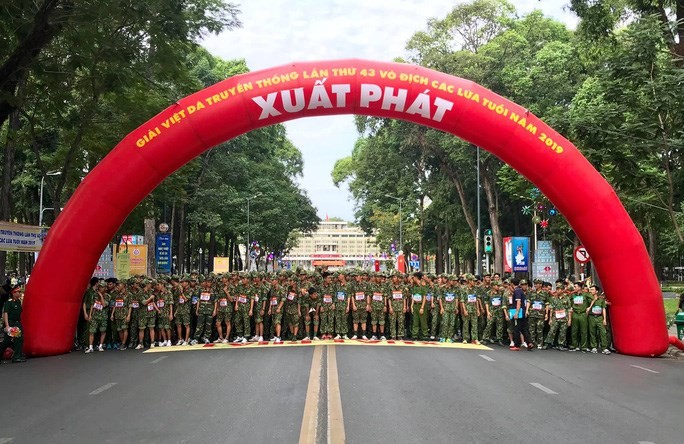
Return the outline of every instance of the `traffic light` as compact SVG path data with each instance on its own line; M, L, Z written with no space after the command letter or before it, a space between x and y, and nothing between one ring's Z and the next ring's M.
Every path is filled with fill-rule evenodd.
M487 253L492 253L493 251L493 238L491 229L486 229L484 235L484 252Z

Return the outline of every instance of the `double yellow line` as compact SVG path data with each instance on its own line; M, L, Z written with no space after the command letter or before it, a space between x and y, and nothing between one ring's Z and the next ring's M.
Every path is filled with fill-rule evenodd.
M335 346L316 346L314 350L301 429L299 444L313 444L323 441L318 425L320 397L321 393L321 381L323 377L323 353L325 348L325 367L327 371L325 375L327 406L327 426L326 430L327 438L324 442L331 444L345 443L345 435L337 367Z

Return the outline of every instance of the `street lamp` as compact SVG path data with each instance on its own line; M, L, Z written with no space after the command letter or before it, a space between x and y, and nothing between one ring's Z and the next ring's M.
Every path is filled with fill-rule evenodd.
M62 175L61 171L55 171L47 172L46 174L42 176L41 181L40 191L39 212L39 227L42 227L43 215L44 210L43 207L43 198L44 182L45 176L53 176Z
M402 198L387 194L384 196L398 201L399 203L399 229L400 233L399 250L403 251L403 235L402 214Z
M250 261L251 259L249 254L250 240L250 201L253 199L258 197L262 195L262 193L258 193L246 198L247 202L247 237L246 260L245 259L246 266L246 270L249 271L250 269Z

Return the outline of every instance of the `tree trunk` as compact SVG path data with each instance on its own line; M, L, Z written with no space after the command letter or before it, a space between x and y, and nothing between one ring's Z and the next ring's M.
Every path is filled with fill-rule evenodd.
M216 253L216 235L215 230L213 227L210 231L210 236L208 252L208 270L213 273L214 268L213 264Z
M16 135L21 126L20 113L16 111L10 114L9 126L3 153L3 165L2 182L0 192L0 220L6 221L10 221L12 200L12 188L11 183L14 176L14 169L16 146L17 146ZM7 255L5 251L0 251L0 276L5 276L6 259Z
M495 178L492 173L488 168L484 168L484 174L481 175L483 179L482 184L486 195L488 212L493 239L494 261L493 273L502 273L503 269L503 241L499 221L499 216Z
M424 213L423 208L424 196L420 196L420 204L419 208L420 212L420 220L419 243L419 250L418 254L420 263L419 264L419 270L424 271L423 243L424 221L424 216L423 218Z
M145 218L144 220L145 238L145 243L147 246L147 266L148 276L152 277L152 278L156 277L155 248L156 248L156 234L155 219Z
M231 272L235 269L235 265L234 248L234 244L232 236L230 239L227 239L228 249L227 257L229 258L229 271Z
M459 253L459 249L455 247L454 252L454 268L452 272L452 273L456 275L460 275L461 274L461 270Z
M177 222L178 220L179 229L176 231L177 235L177 261L176 261L178 269L177 273L182 274L186 274L185 260L184 262L185 256L185 204L181 203L177 209L178 213Z
M657 242L656 244L657 238L656 233L652 226L649 224L647 231L648 251L651 261L653 267L656 268L656 258Z
M438 224L436 227L435 225L436 239L436 248L435 271L436 274L441 274L443 271L443 242L441 228Z
M573 275L577 278L579 278L581 270L581 267L579 263L575 260L573 255L572 261L573 267L572 265ZM573 245L573 252L580 244L579 238L578 238L576 234L574 234Z
M192 264L192 242L191 235L192 227L188 222L186 225L187 229L187 234L186 236L187 242L185 250L186 258L186 270L189 272L193 271Z

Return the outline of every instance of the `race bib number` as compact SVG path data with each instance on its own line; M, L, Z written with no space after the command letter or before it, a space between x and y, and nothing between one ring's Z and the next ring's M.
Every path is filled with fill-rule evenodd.
M374 293L372 297L373 300L376 301L382 301L383 299L382 294L380 293Z
M223 307L227 307L228 305L228 300L225 298L221 298L219 301L219 306Z
M453 293L446 293L445 296L445 301L448 302L453 302L455 298L455 294Z
M414 294L413 297L413 301L417 302L421 302L422 300L422 295L418 294Z
M601 315L603 312L603 308L599 306L593 306L591 312L595 315Z
M185 304L186 300L183 296L180 296L179 299L179 304Z
M327 304L331 304L333 300L332 296L328 295L324 295L323 300L323 302Z
M102 311L101 310L103 309L103 305L100 303L96 303L93 305L94 309Z
M514 298L510 297L508 299L508 304L511 305L513 304L513 299Z
M495 297L491 299L491 302L492 306L497 307L501 306L502 302L501 298L499 297Z
M427 302L431 302L432 301L433 295L430 293L429 292L426 296L426 300Z
M147 311L149 312L154 311L154 305L155 304L151 303L147 305Z
M357 292L355 295L355 297L356 301L360 301L365 299L365 293L361 292Z
M342 292L337 292L337 299L341 301L344 301L346 296L346 293Z
M287 298L289 301L293 301L295 297L295 293L289 293L287 296Z
M200 300L205 302L209 301L211 296L210 293L201 293L200 298Z
M580 295L573 297L573 301L574 305L582 305L584 302L584 297Z
M135 309L139 308L140 305L138 301L133 301L131 305L132 307L133 308L137 308Z
M276 298L272 298L270 303L272 307L273 306L274 306L278 305L278 299Z
M259 296L257 295L254 296L254 301L257 302L259 301Z
M468 294L470 295L467 295L467 302L470 303L476 303L477 299L476 295L472 294Z
M163 300L159 300L158 302L157 300L157 304L158 308L163 308L165 306L165 302Z
M566 310L556 310L555 313L555 318L558 319L562 319L566 318Z
M393 299L398 300L399 300L403 299L403 295L402 292L396 291L391 293L393 294L392 295Z
M123 308L124 306L124 300L118 299L115 302L115 307L118 308Z
M195 295L193 298L192 296L192 304L195 305L198 303L198 299Z
M538 311L542 310L543 309L543 305L542 302L538 301L534 301L532 304L532 309Z
M241 296L239 297L238 298L238 302L242 303L244 303L242 304L247 303L247 298L245 296Z

